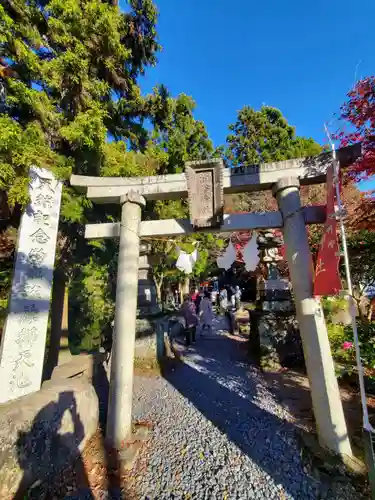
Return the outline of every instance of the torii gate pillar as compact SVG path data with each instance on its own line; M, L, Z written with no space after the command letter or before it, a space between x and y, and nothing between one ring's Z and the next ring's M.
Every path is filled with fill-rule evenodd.
M120 449L124 441L130 437L132 428L132 407L134 354L137 306L138 274L140 241L139 232L142 208L145 204L144 198L136 192L130 192L120 199L122 208L116 294L114 337L112 347L111 367L109 400L107 420L106 437L109 445L116 449Z
M351 456L352 454L337 381L322 308L319 300L313 297L313 267L303 213L301 209L299 190L300 183L298 178L282 178L273 186L273 193L277 200L283 219L283 230L286 252L295 299L296 312L302 340L305 359L310 386L315 419L320 444L341 455L345 454Z

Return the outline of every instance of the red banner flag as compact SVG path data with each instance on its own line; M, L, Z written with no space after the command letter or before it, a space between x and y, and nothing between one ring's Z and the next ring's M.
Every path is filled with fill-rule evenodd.
M314 287L314 296L331 295L336 295L342 288L339 270L340 253L337 235L337 227L335 211L335 197L334 174L334 169L332 164L327 171L327 195L326 218L324 229L324 233L319 248L315 272Z

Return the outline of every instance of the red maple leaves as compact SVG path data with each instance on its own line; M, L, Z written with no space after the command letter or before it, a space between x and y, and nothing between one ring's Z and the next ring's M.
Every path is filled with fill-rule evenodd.
M375 76L369 76L357 82L353 89L348 94L348 100L341 108L341 118L344 128L337 132L335 138L340 141L340 146L345 146L360 142L362 143L362 156L353 166L350 170L350 173L355 180L366 179L375 174Z

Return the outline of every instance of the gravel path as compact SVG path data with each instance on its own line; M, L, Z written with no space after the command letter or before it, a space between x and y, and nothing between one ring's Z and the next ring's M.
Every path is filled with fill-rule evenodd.
M141 499L265 499L353 499L361 496L349 487L336 487L335 493L323 490L322 486L303 471L295 431L287 413L275 400L267 389L259 371L249 366L243 344L224 335L221 320L215 319L215 332L208 338L197 338L196 345L183 351L183 363L162 378L149 378L135 377L134 419L152 421L154 428L149 445L143 450L135 470L137 495Z

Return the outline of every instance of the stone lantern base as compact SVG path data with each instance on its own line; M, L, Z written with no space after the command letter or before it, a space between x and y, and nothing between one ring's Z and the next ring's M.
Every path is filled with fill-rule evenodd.
M293 368L305 368L304 359L299 329L295 314L291 311L283 312L261 311L256 309L250 312L250 349L260 366L264 369L278 369L282 367Z

